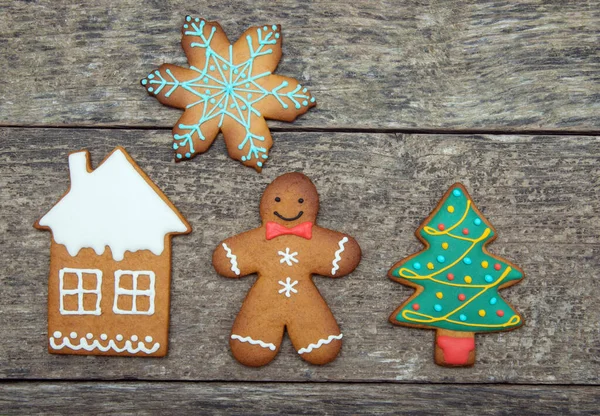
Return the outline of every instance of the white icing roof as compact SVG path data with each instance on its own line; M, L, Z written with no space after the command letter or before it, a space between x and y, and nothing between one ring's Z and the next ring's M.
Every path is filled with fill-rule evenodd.
M106 245L110 247L114 260L118 261L123 259L125 251L149 250L156 255L163 253L165 236L170 233L183 233L190 230L189 225L178 214L176 210L162 199L164 195L150 185L144 176L137 171L134 164L123 149L117 147L110 156L94 171L88 173L89 153L85 151L69 154L69 164L71 187L69 191L38 223L51 229L56 243L65 245L70 255L75 257L81 248L92 248L99 256L103 253Z

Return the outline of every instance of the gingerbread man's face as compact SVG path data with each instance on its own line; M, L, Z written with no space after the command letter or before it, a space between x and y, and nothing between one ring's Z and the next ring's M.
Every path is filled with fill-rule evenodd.
M306 176L300 173L289 173L279 177L270 184L266 189L262 197L260 205L260 213L263 223L270 222L275 222L289 228L304 222L310 222L315 223L319 207L319 198L316 188Z

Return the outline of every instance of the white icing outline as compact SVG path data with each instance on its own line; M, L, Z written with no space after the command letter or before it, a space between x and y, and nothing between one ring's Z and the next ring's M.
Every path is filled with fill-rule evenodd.
M152 271L115 270L115 284L114 297L113 312L116 314L139 315L153 315L155 311L155 273ZM118 298L122 295L132 297L132 310L123 310L118 307ZM149 309L146 311L138 311L136 300L138 296L144 296L149 297ZM150 281L148 290L137 290L137 280L140 275L148 276ZM122 276L131 274L132 278L132 289L127 289L120 287L119 283Z
M305 348L300 348L302 349L298 350L298 354L300 354L309 353L313 351L313 349L317 349L324 345L331 343L334 339L340 340L343 336L344 335L340 333L339 335L331 335L326 339L321 339L315 344L309 344L309 346Z
M286 247L286 251L285 252L281 251L278 251L278 255L282 256L282 260L281 258L280 263L281 264L285 262L288 266L293 266L292 262L296 263L300 262L294 257L299 254L297 253L299 252L290 253L290 248Z
M59 311L61 315L101 315L101 309L100 304L102 296L101 293L102 275L102 271L98 269L88 269L62 268L59 272ZM64 295L77 295L78 301L77 310L64 310ZM66 273L76 274L78 280L76 289L64 289L64 274ZM96 307L94 310L88 311L84 309L84 294L94 294L97 296ZM83 273L96 276L96 289L84 289L83 286Z
M102 352L106 352L112 349L114 351L118 353L125 352L133 354L140 352L151 354L155 352L160 348L160 344L156 343L149 349L143 342L139 342L135 348L134 345L130 340L125 341L124 346L120 347L117 346L114 340L110 339L107 345L102 345L99 340L95 340L89 343L84 336L79 339L79 343L73 344L68 337L62 337L62 343L58 344L56 343L55 339L60 339L60 337L53 337L49 337L49 342L52 349L56 350L60 350L64 348L68 348L77 351L83 349L90 352L96 349ZM56 331L55 336L58 331Z
M343 245L349 241L347 237L343 237L338 243L338 244L340 248L335 253L335 257L332 263L333 268L332 266L331 275L335 275L337 270L339 269L338 263L341 259L340 254L345 250Z
M271 350L271 351L275 351L276 350L276 346L274 344L270 343L266 343L260 340L255 340L248 336L249 337L243 337L239 335L235 334L231 334L231 339L234 339L244 343L249 343L252 345L258 345L262 347L263 348L267 348Z
M287 276L286 281L286 282L281 281L277 282L284 287L278 291L279 295L284 293L287 298L290 298L291 296L290 292L297 293L298 293L298 290L293 287L298 284L298 279L291 283L291 278Z
M232 253L231 249L224 243L222 243L222 247L225 249L226 253L226 257L230 259L231 267L231 271L233 271L236 275L240 276L240 270L237 266L237 256L233 254Z

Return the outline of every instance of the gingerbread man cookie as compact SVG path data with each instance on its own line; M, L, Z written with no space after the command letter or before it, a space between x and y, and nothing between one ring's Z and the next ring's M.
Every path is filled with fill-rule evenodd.
M291 122L316 104L309 91L293 78L273 74L282 55L280 25L269 25L249 28L234 44L230 43L219 23L186 16L182 29L182 45L190 66L186 68L164 63L141 81L142 86L163 104L185 110L173 129L173 148L176 153L176 161L189 159L209 148L218 133L222 131L231 157L260 172L272 145L272 139L265 118Z
M315 222L319 206L319 196L313 183L302 173L288 173L277 178L266 188L260 203L262 226L227 239L218 245L213 255L213 264L217 272L227 277L236 278L255 273L259 276L248 294L234 323L230 338L230 344L233 355L242 364L255 367L267 364L277 355L286 328L294 347L303 359L314 364L325 364L335 359L342 345L342 334L332 313L311 279L312 274L338 278L350 273L357 267L361 257L360 247L351 236L317 226Z

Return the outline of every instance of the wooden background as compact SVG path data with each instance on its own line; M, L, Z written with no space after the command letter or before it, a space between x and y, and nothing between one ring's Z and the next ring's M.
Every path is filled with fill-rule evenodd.
M0 1L0 413L250 413L537 414L598 413L600 397L600 186L600 1L298 1L89 1ZM170 349L167 359L59 356L46 353L46 303L50 234L34 230L31 224L57 201L68 187L67 153L87 147L95 165L116 145L122 145L191 222L193 234L174 238ZM233 359L228 348L229 328L254 277L234 281L217 276L210 262L212 249L222 239L259 224L258 201L265 184L286 171L303 171L313 179L321 195L320 225L352 234L362 246L364 257L356 272L340 280L314 278L344 331L344 346L338 360L322 368L301 361L286 338L276 361L261 369L244 368ZM139 86L139 80L162 62L186 64L180 43L180 26L186 13L220 21L232 41L250 25L281 23L284 54L277 72L300 79L315 95L319 105L294 123L270 122L275 146L261 175L228 158L223 141L219 138L208 153L185 163L173 164L170 129L181 113L160 105ZM513 261L526 271L526 280L502 293L524 316L527 324L517 331L477 336L477 363L472 369L445 369L433 364L433 332L391 326L386 318L412 291L386 278L388 267L421 247L412 233L446 190L455 181L462 181L500 234L490 250Z

